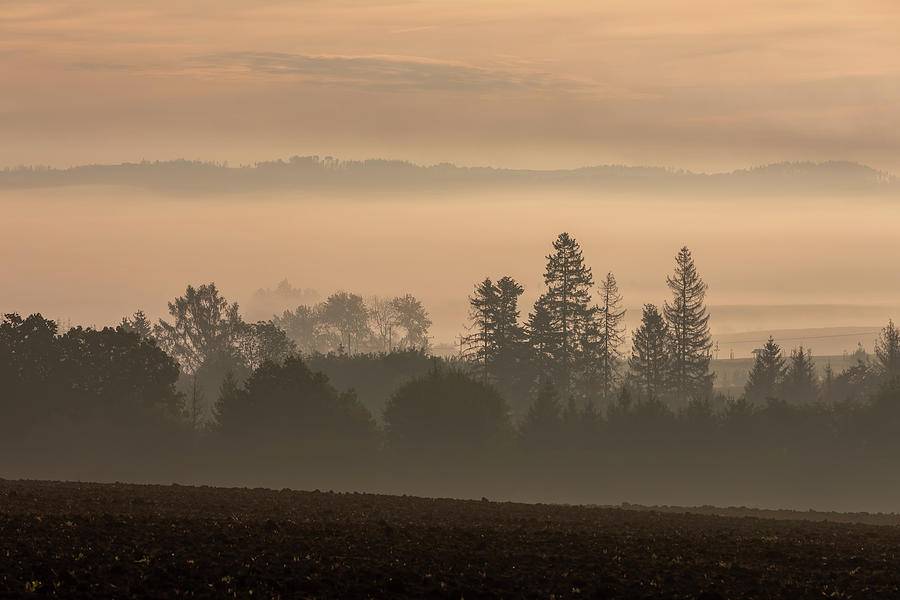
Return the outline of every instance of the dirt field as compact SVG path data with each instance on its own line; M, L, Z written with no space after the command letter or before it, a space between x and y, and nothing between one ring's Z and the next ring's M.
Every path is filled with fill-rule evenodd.
M775 512L757 513L741 509L697 509L698 514L665 509L574 507L314 492L9 481L0 480L0 596L158 597L191 596L378 598L417 597L452 598L900 598L900 519L894 516ZM821 521L827 517L858 522Z

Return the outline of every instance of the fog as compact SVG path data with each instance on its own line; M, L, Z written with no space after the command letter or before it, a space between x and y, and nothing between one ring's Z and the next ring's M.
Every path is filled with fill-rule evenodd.
M432 345L455 345L464 329L472 286L487 277L514 276L526 289L520 303L524 317L543 286L542 274L553 238L566 230L581 242L586 262L597 278L612 270L630 311L625 320L629 331L637 325L640 305L667 299L665 280L678 247L689 245L708 288L712 334L733 340L735 332L851 326L873 331L897 313L900 295L900 241L895 234L900 208L891 198L855 200L847 197L712 197L695 200L681 196L511 190L405 193L329 193L276 191L221 195L158 194L129 187L72 187L0 191L4 229L0 250L6 259L0 284L0 311L37 312L65 322L106 325L141 308L155 320L187 285L214 281L229 300L237 300L250 318L270 318L253 294L286 278L297 288L312 288L322 298L337 290L388 296L410 292L422 300L432 319ZM826 353L855 349L858 339L829 340ZM746 357L753 344L737 349Z

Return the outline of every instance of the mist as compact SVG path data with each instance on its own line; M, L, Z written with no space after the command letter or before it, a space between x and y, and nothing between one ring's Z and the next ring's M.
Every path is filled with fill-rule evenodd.
M900 295L900 246L894 228L900 211L893 198L739 196L693 199L678 195L610 194L562 190L496 189L453 192L390 193L277 191L222 195L157 193L122 187L71 187L0 191L7 228L0 249L8 258L0 288L3 312L39 312L60 320L103 326L141 308L154 319L164 315L167 302L191 282L213 281L254 318L269 319L265 306L256 306L255 292L286 279L295 287L312 289L323 298L337 289L382 296L409 292L422 299L432 317L432 345L457 345L466 323L468 297L480 279L510 274L525 286L522 304L526 313L543 286L542 269L552 238L560 231L571 231L582 243L587 262L597 275L614 272L629 310L626 320L629 331L637 325L640 305L665 299L665 277L676 249L689 244L708 283L714 335L806 328L858 327L871 334L895 313ZM852 336L828 343L827 354L855 350L858 340ZM752 348L741 347L738 356L748 356Z

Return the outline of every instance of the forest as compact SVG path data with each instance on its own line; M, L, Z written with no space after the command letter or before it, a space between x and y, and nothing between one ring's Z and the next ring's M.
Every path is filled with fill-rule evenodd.
M6 314L0 324L0 471L4 477L209 483L274 487L358 489L440 495L593 502L714 503L859 508L863 490L874 509L900 498L893 474L900 450L900 333L891 321L883 327L874 355L841 372L818 377L811 352L801 347L786 353L772 337L758 352L742 395L728 398L714 391L705 283L688 248L679 249L667 284L671 297L660 306L645 304L637 327L626 336L622 298L612 272L596 280L576 238L562 232L552 243L544 275L545 288L529 311L518 306L524 288L509 275L477 282L468 298L470 319L457 356L442 359L428 352L428 311L413 294L370 299L341 290L320 303L303 304L265 321L245 322L236 303L229 302L213 283L191 286L168 304L168 316L153 324L140 309L111 328L61 327L40 315Z
M862 164L845 161L807 162L784 162L720 173L701 173L648 166L603 165L568 169L546 170L459 166L449 163L419 165L407 161L378 159L343 160L330 156L293 156L286 160L280 159L239 166L183 159L134 163L81 165L63 169L39 166L24 166L0 169L0 189L12 189L94 185L121 185L166 192L214 193L218 194L267 190L364 190L419 191L424 190L522 188L612 190L624 192L664 191L668 193L739 195L754 191L818 195L822 193L873 196L896 194L900 182L895 176Z

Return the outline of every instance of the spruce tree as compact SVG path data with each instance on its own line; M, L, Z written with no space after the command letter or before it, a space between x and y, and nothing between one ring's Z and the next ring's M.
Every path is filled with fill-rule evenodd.
M659 399L665 392L669 379L670 364L669 349L669 333L667 324L654 304L646 304L643 308L641 324L632 334L633 344L629 365L632 380L641 397L651 400Z
M885 380L890 380L900 376L900 333L891 319L888 324L881 332L875 346L875 352L878 363L878 367L881 375Z
M482 380L487 380L491 364L496 354L496 320L499 307L499 291L490 278L486 278L475 286L474 294L469 298L470 309L469 316L471 324L471 333L464 339L467 347L467 358L472 362L480 364L482 372Z
M153 335L153 326L142 310L137 310L131 318L123 317L119 326L126 331L135 333L142 338L151 338Z
M672 304L664 304L664 314L670 330L671 340L671 390L676 400L682 404L691 399L704 397L711 393L713 375L709 373L711 341L708 321L709 317L704 301L707 286L698 274L690 250L684 246L677 255L674 275L666 279L673 296Z
M785 361L780 346L770 336L761 353L757 354L745 386L745 398L752 403L761 403L767 399L776 397L785 374Z
M792 351L790 361L786 371L782 387L783 399L789 401L802 404L808 404L814 402L818 399L819 391L818 379L816 373L815 365L810 351L800 346L798 351Z
M501 355L513 352L523 339L523 331L519 321L518 299L524 292L524 288L512 277L504 276L496 283L497 297L497 306L494 329L498 350Z
M619 376L618 369L622 356L620 348L624 340L624 332L625 328L623 322L626 311L621 308L622 298L613 275L610 271L600 285L598 320L599 339L598 348L598 377L601 393L604 398L609 398L618 383Z
M507 388L508 380L514 377L518 362L522 354L521 349L524 335L519 319L518 299L524 290L512 277L504 276L495 284L489 277L475 287L475 293L470 299L470 317L472 325L472 332L466 339L470 349L468 358L481 365L483 378L502 383L501 387Z
M547 288L545 295L546 306L550 316L552 330L556 339L553 359L559 366L559 386L565 396L570 393L576 367L585 357L583 339L594 323L596 308L590 305L593 280L590 268L585 265L581 248L577 241L567 233L563 232L553 243L554 252L547 256L548 263L544 277Z
M505 276L498 280L496 286L498 294L497 310L495 315L494 332L495 340L494 344L496 353L492 363L492 374L500 391L505 397L526 394L530 385L526 382L523 389L518 385L525 381L522 376L525 369L523 364L528 358L525 349L523 328L519 321L520 312L518 306L518 299L525 290L513 277Z
M529 314L525 329L532 361L536 368L538 379L543 378L554 381L558 380L558 374L554 368L554 358L557 354L557 337L553 329L552 317L549 310L546 295L541 295L535 303L533 311Z

